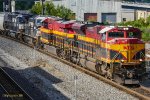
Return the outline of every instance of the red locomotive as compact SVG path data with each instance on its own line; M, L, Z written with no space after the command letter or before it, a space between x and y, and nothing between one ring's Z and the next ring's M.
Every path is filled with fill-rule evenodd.
M139 83L139 79L144 75L146 71L145 68L145 44L141 39L141 32L138 28L130 27L107 26L100 25L92 23L91 24L87 23L80 22L74 21L66 21L59 18L53 17L49 17L44 20L43 23L42 27L40 29L42 34L40 40L42 45L46 45L55 46L57 55L63 58L71 61L98 73L106 77L114 80L120 83L125 84L137 84Z

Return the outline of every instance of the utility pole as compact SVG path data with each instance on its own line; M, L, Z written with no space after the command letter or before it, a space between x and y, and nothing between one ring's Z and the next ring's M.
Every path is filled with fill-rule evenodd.
M42 7L42 15L44 15L44 8L43 1L45 0L40 0Z
M3 0L3 12L10 12L10 0Z

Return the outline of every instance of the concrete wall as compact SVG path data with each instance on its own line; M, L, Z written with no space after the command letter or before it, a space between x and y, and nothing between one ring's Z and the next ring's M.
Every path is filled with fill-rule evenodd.
M126 8L122 8L122 5L129 5L127 6L131 5L126 2L122 2L121 0L45 0L48 1L54 1L52 2L56 5L63 5L68 8L72 10L75 14L76 16L76 20L84 21L84 13L97 13L97 20L98 22L102 22L102 13L106 13L111 14L111 13L116 14L116 22L120 22L123 21L123 18L127 20L125 21L132 21L140 18L144 18L146 19L150 14L146 9L147 7L150 8L150 6L144 6L148 4L140 5L142 4L130 4L133 6L138 5L136 6L142 7L140 6L145 7L145 10L141 11L143 10L137 10L137 11L134 9Z
M144 18L145 19L150 16L150 12L148 11L136 10L136 19Z
M121 20L122 22L124 17L126 20L127 21L131 21L135 20L135 10L131 9L122 9L121 14Z

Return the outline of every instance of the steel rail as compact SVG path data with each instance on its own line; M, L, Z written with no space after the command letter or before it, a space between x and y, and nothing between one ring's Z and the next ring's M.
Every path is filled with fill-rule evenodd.
M32 98L29 94L24 91L25 90L21 88L20 85L18 85L10 75L1 67L0 68L0 81L1 79L0 83L1 87L6 91L6 94L3 94L7 97L6 98L8 97L10 99L11 98L13 100L34 100Z

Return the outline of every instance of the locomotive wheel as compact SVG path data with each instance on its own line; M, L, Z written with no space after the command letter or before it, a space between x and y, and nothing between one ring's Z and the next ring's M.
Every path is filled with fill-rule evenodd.
M61 57L61 49L59 48L57 48L56 51L57 56L60 57Z
M105 70L107 70L106 76L108 79L112 79L112 75L110 67L109 67Z
M6 34L8 36L10 36L10 31L7 31Z
M28 40L24 34L22 37L23 42L28 43Z
M102 64L97 63L95 66L95 68L98 74L102 74L102 69L101 71Z
M57 56L63 59L68 59L68 61L70 57L69 52L68 50L64 50L59 48L57 49L56 50Z
M66 60L70 60L71 56L70 58L70 52L71 51L67 50L65 52L65 58Z
M36 46L36 39L33 38L32 41L33 46Z
M7 36L8 32L9 31L3 31L2 34L6 36Z
M18 39L21 41L23 41L23 36L20 32L18 35Z
M60 54L62 59L66 59L66 54L65 50L61 50L61 53Z
M0 34L3 34L3 32L4 31L0 30Z
M65 50L61 49L60 50L60 56L62 59L66 59L66 54Z
M44 45L41 41L40 43L36 43L35 47L36 45L36 48L43 49L44 49Z
M18 39L19 34L17 33L16 32L15 38Z
M40 48L43 49L44 49L44 44L42 43L40 43Z
M72 52L72 55L70 55L70 61L75 64L79 64L79 60L78 57L79 57L77 52Z

